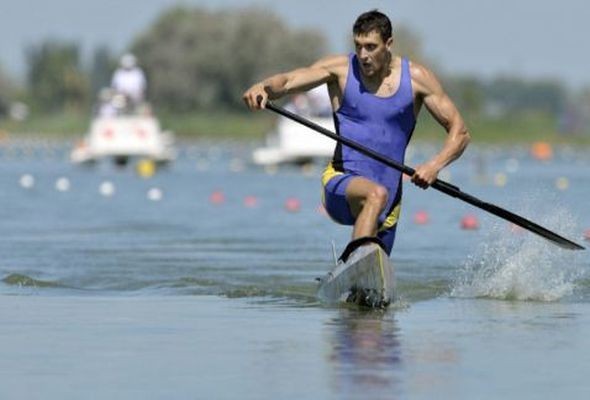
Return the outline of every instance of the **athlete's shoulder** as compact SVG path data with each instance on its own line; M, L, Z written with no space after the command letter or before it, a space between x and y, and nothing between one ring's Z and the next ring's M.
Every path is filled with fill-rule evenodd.
M418 63L414 61L409 61L409 67L412 79L421 82L434 78L436 79L436 77L432 71L427 67L422 64Z
M410 60L409 65L410 73L413 85L420 92L429 92L437 90L440 86L438 79L433 71L427 67L419 63Z

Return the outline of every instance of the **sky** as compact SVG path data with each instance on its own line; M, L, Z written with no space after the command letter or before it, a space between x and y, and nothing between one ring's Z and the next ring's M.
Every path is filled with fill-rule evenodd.
M436 61L436 67L447 73L466 73L487 77L508 73L533 78L558 78L572 87L580 85L590 86L590 53L587 40L590 36L590 2L586 0L399 0L378 1L326 0L69 0L0 0L0 67L13 77L22 78L25 74L25 48L49 38L79 41L88 55L95 46L105 44L122 53L140 33L148 28L162 11L177 4L206 7L213 10L258 5L273 10L291 26L318 29L327 35L330 53L342 53L348 50L351 27L357 15L374 7L389 15L394 25L401 23L409 27L421 37L426 55Z

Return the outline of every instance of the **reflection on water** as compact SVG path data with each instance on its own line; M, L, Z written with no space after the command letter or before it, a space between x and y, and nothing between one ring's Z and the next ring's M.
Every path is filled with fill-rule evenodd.
M435 320L442 326L449 322L448 316L441 320L436 314L428 315L421 321L408 321L408 316L413 314L413 306L407 310L393 309L384 312L345 308L338 310L338 314L326 323L328 355L327 360L330 367L331 389L338 394L338 398L357 399L396 398L411 393L414 398L456 398L462 386L456 378L456 373L464 367L464 359L453 335L443 334L436 326ZM458 323L452 322L451 327Z
M340 393L346 397L354 397L375 392L382 393L394 393L399 392L395 372L399 367L402 361L399 334L393 312L389 312L358 310L345 308L340 311L338 315L327 323L329 327L329 342L330 350L328 358L333 368L333 382L336 392Z
M523 386L519 376L525 376L530 380L539 384L544 381L543 375L552 376L554 368L542 362L548 354L553 354L552 362L562 363L562 374L567 375L581 373L568 359L579 347L581 329L588 330L582 321L587 317L577 309L572 310L571 304L452 299L415 303L407 310L390 310L386 312L372 312L355 309L339 309L325 324L326 358L330 388L338 399L412 398L423 399L448 398L498 398L491 396L481 396L481 387L493 381L512 387L516 398L531 388ZM537 365L544 372L539 376L530 365Z

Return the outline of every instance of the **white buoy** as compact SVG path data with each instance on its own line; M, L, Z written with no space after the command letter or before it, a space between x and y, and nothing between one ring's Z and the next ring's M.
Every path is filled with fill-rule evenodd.
M61 177L56 181L55 186L56 190L62 192L68 192L71 186L69 179L65 177Z
M99 188L99 190L100 194L106 197L111 197L115 192L115 187L113 183L109 181L105 181L103 182L102 182Z
M35 179L32 175L28 174L23 174L25 175L22 175L19 181L20 186L26 189L30 189L34 187L35 183Z
M161 189L157 188L152 188L148 190L147 194L147 198L152 201L160 201L163 197L163 193Z

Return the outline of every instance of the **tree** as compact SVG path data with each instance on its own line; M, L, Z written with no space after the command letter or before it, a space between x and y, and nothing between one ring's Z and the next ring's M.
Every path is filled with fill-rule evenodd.
M26 54L28 63L28 87L33 105L43 111L81 110L88 105L89 86L88 79L81 68L79 47L75 44L61 42L49 40L37 45L30 46Z
M507 113L513 114L527 112L541 112L555 116L562 112L566 106L568 94L566 89L563 84L557 81L547 80L526 80L518 77L510 76L503 76L494 79L487 84L485 90L489 101L498 105Z
M242 109L241 93L250 85L265 75L309 63L319 57L325 50L325 38L316 31L290 29L275 15L259 8L214 12L198 8L175 7L162 15L149 30L141 35L131 47L147 72L149 97L158 107L178 111L186 111L219 107Z
M447 78L445 81L449 94L463 114L470 116L477 116L482 112L485 101L485 83L476 77L470 76L453 76Z
M10 97L12 96L13 88L8 77L3 70L0 66L0 119L8 113L9 107Z
M399 23L394 29L393 36L394 42L393 46L396 53L415 61L422 63L428 62L427 58L423 50L422 39L417 33L408 26ZM427 63L430 65L433 63Z
M96 95L102 88L110 86L112 74L116 68L117 62L116 58L107 46L99 46L94 51L90 71L90 80L91 94Z

